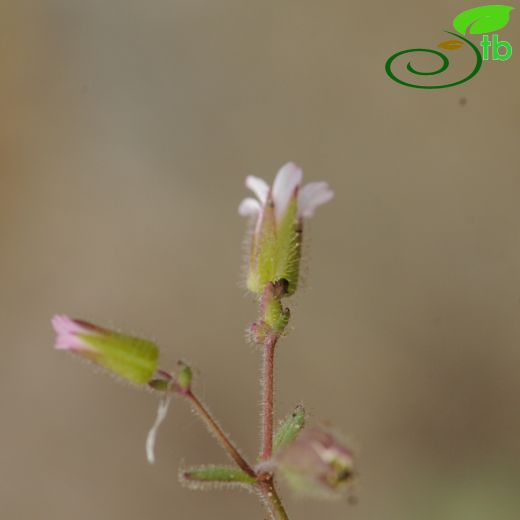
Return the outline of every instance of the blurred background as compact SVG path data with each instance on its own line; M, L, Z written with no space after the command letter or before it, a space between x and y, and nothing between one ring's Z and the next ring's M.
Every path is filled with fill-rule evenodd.
M361 2L160 0L4 0L0 5L0 328L2 336L0 372L0 518L9 519L263 518L264 512L253 495L215 491L201 494L181 487L176 478L179 464L225 463L226 457L182 401L176 400L159 435L155 467L145 461L144 440L157 410L154 396L121 383L52 348L54 339L49 320L54 313L65 313L159 341L166 369L182 357L197 367L197 389L246 455L255 458L258 442L260 353L244 341L245 329L257 315L255 305L240 286L245 223L237 214L247 173L271 180L280 166L291 159L303 167L306 180L328 180L337 195L306 228L305 289L291 301L293 330L278 348L277 415L283 416L302 400L316 421L325 420L347 433L358 454L359 504L298 501L282 486L290 519L518 519L520 474L520 270L519 71L516 56L507 62L488 62L473 80L458 87L430 92L401 86L387 78L383 63L396 51L418 46L435 47L458 12L482 2ZM499 33L517 49L520 20L513 11L510 25Z

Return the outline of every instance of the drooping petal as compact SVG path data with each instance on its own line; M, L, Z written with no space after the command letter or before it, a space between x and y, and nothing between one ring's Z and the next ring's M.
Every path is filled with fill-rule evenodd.
M298 216L307 218L313 216L315 209L319 206L324 204L332 199L334 195L334 193L326 182L313 182L304 186L300 191L298 197Z
M146 443L146 453L147 459L150 464L154 464L155 460L155 456L154 452L156 439L158 430L160 426L166 417L171 398L171 394L166 394L160 401L158 406L156 418L154 423L147 436Z
M278 172L273 184L272 195L275 208L275 216L278 223L284 215L290 201L296 190L301 184L303 174L301 169L296 164L289 162L283 166Z
M260 201L261 205L265 205L268 195L269 191L269 187L267 183L262 179L258 177L254 176L248 176L246 179L246 186L253 191Z
M254 216L258 215L261 211L261 206L258 200L257 200L250 197L243 199L239 206L238 211L241 216Z

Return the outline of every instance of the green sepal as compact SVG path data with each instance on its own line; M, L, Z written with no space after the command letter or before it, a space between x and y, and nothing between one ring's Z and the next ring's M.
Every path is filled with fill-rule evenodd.
M164 392L170 389L171 385L171 382L167 380L163 379L153 379L147 382L150 388L157 391Z
M275 258L276 256L276 264L275 271L271 280L274 283L284 278L288 283L286 295L290 295L294 293L298 284L299 271L301 252L301 234L297 217L297 200L294 196L293 199L289 204L282 219L278 224L277 229Z
M142 339L108 331L101 334L78 334L80 338L92 348L91 356L95 362L112 372L131 382L138 384L146 384L152 379L157 368L159 350L155 343Z
M275 434L273 441L273 452L275 453L288 445L294 441L305 425L306 412L302 404L299 404L292 413L283 420Z
M280 222L276 221L274 208L272 200L268 200L263 211L260 221L253 235L253 239L247 283L248 290L261 295L269 282L274 284L281 280L286 280L288 285L286 295L292 294L297 289L301 251L301 230L297 215L297 200L294 196L286 210Z
M241 470L237 468L225 466L198 466L181 470L180 475L181 480L191 483L193 482L208 483L212 482L221 483L231 483L236 482L244 484L253 484L257 481L252 477Z
M257 232L254 233L249 272L247 282L248 289L257 294L262 294L267 283L272 280L275 271L276 259L276 225L274 209L272 201L268 201L263 211Z

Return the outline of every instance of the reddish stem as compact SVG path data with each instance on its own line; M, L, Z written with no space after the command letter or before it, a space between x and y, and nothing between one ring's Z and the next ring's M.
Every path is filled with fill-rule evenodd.
M264 503L272 518L279 520L289 520L289 519L281 500L275 488L272 476L271 475L268 479L258 483L260 496L262 497Z
M208 426L208 427L214 434L223 447L229 455L243 471L253 478L257 477L256 473L235 447L224 432L205 407L193 393L192 393L191 389L184 392L185 397L189 400L193 407Z
M262 447L261 458L265 460L269 459L272 455L273 437L273 414L274 376L274 357L276 344L278 340L278 336L274 335L268 335L264 344L263 360L262 389L263 393L262 398Z

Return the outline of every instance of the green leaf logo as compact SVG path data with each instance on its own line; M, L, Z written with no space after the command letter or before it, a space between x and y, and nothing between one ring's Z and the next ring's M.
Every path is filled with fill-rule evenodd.
M506 5L489 5L473 8L460 13L453 19L453 26L455 30L464 35L468 32L471 34L481 34L488 33L500 30L507 25L509 21L510 13L514 8Z

